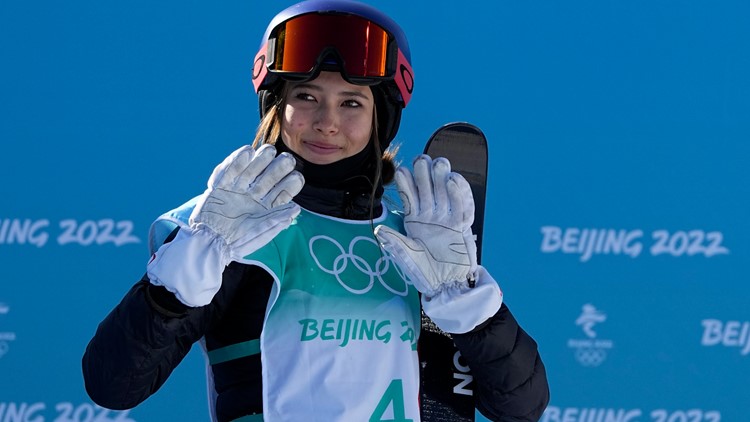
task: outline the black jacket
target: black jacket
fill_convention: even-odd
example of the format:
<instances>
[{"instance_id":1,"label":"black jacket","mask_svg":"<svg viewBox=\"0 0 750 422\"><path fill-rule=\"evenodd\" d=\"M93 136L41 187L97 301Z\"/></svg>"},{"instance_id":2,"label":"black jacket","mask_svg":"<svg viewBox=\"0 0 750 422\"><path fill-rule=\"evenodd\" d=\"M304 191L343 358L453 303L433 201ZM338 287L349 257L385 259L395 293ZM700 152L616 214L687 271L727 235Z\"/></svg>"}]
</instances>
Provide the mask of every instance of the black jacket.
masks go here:
<instances>
[{"instance_id":1,"label":"black jacket","mask_svg":"<svg viewBox=\"0 0 750 422\"><path fill-rule=\"evenodd\" d=\"M104 407L117 410L133 408L157 391L197 341L203 339L207 351L259 338L272 285L272 277L259 267L233 262L223 272L222 286L209 305L196 308L188 308L166 289L152 285L146 276L133 286L123 299L101 323L85 351L82 364L86 390L93 401ZM534 340L520 328L504 303L497 314L472 332L453 336L453 340L472 369L477 409L494 421L535 421L540 418L549 400L549 394L546 374ZM262 412L262 386L260 353L212 365L214 387L217 394L215 409L219 421L230 421L245 415ZM369 217L369 201L361 195L352 195L347 192L306 190L294 200L309 210L360 219ZM329 207L338 201L344 204L340 212ZM424 420L430 421L430 414L423 414Z\"/></svg>"}]
</instances>

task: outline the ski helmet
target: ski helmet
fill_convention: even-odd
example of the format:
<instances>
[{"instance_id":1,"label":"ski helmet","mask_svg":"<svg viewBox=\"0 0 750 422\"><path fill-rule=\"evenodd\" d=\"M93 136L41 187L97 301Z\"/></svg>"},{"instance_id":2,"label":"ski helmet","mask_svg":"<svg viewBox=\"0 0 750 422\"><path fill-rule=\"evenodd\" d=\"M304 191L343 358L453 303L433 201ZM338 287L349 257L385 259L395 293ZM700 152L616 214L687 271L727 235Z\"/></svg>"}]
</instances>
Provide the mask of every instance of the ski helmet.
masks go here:
<instances>
[{"instance_id":1,"label":"ski helmet","mask_svg":"<svg viewBox=\"0 0 750 422\"><path fill-rule=\"evenodd\" d=\"M274 17L268 26L253 64L252 77L254 87L259 97L259 104L261 119L277 100L283 80L300 81L313 79L323 70L339 71L344 79L350 83L371 86L375 100L378 119L378 132L381 149L385 150L397 133L402 110L410 100L414 83L410 52L406 36L397 23L374 7L351 0L308 0L289 7Z\"/></svg>"}]
</instances>

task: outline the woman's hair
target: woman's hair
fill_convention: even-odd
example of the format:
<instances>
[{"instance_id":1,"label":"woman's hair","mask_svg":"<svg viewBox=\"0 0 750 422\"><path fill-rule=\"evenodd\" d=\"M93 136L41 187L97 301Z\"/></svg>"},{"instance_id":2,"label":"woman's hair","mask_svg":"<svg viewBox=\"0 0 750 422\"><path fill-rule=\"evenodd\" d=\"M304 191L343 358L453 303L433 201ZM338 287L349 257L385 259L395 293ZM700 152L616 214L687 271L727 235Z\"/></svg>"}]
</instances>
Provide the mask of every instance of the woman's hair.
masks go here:
<instances>
[{"instance_id":1,"label":"woman's hair","mask_svg":"<svg viewBox=\"0 0 750 422\"><path fill-rule=\"evenodd\" d=\"M289 89L287 83L282 83L279 95L275 95L275 100L268 110L264 113L257 129L253 143L253 148L257 148L266 143L274 145L281 135L281 114L285 104L285 99Z\"/></svg>"},{"instance_id":2,"label":"woman's hair","mask_svg":"<svg viewBox=\"0 0 750 422\"><path fill-rule=\"evenodd\" d=\"M285 104L285 100L289 90L289 84L285 82L281 84L280 91L271 107L264 115L259 124L252 146L256 148L265 143L271 144L275 144L281 135L282 115ZM375 170L373 188L371 198L374 199L378 186L377 180L382 180L383 186L390 184L394 180L396 164L395 160L399 147L393 144L387 149L381 153L380 143L378 133L377 107L373 107L373 125L371 135L370 144L376 153L374 156L381 158L375 161Z\"/></svg>"}]
</instances>

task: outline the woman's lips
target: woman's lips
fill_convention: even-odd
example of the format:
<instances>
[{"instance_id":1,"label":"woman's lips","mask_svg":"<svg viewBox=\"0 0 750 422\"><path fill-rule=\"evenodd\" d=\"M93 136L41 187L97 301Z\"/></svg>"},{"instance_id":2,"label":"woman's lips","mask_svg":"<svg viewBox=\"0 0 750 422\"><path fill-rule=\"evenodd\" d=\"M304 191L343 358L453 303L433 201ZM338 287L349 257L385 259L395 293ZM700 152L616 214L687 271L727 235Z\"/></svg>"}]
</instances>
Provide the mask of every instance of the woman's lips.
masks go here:
<instances>
[{"instance_id":1,"label":"woman's lips","mask_svg":"<svg viewBox=\"0 0 750 422\"><path fill-rule=\"evenodd\" d=\"M338 152L340 149L338 146L326 143L321 142L307 141L303 141L303 143L308 149L317 154L330 154Z\"/></svg>"}]
</instances>

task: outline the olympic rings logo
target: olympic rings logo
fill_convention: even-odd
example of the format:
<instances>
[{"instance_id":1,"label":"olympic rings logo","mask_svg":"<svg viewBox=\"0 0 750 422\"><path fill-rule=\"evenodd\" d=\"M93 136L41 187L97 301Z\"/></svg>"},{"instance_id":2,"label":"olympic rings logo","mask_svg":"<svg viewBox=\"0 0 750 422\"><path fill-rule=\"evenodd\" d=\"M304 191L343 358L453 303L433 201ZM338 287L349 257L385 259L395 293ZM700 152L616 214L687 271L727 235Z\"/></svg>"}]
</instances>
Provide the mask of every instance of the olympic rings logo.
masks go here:
<instances>
[{"instance_id":1,"label":"olympic rings logo","mask_svg":"<svg viewBox=\"0 0 750 422\"><path fill-rule=\"evenodd\" d=\"M388 291L399 296L406 296L408 292L407 278L391 257L382 253L380 248L374 239L363 236L358 236L352 239L347 250L333 238L323 235L311 237L309 244L310 254L320 269L326 273L334 276L340 285L351 293L359 295L366 294L374 287L376 279ZM376 261L373 268L367 260L355 252L355 248L363 247L374 247L381 256ZM339 254L329 263L321 263L320 255L315 253L317 243L318 250L327 247L333 247ZM383 278L392 269L399 277L392 276L387 278L388 282ZM341 276L350 266L357 271L347 271L345 278ZM395 280L398 286L390 286L389 281L392 285Z\"/></svg>"},{"instance_id":2,"label":"olympic rings logo","mask_svg":"<svg viewBox=\"0 0 750 422\"><path fill-rule=\"evenodd\" d=\"M600 365L605 360L607 355L606 350L599 348L585 348L581 347L576 350L575 355L576 359L584 366L591 367L595 367Z\"/></svg>"}]
</instances>

